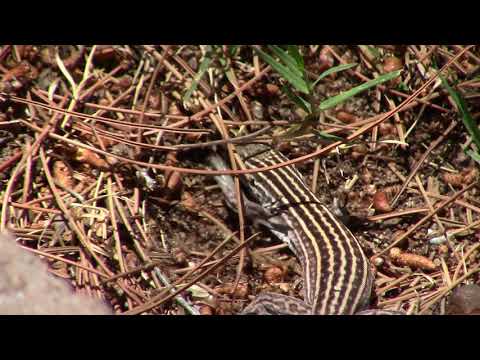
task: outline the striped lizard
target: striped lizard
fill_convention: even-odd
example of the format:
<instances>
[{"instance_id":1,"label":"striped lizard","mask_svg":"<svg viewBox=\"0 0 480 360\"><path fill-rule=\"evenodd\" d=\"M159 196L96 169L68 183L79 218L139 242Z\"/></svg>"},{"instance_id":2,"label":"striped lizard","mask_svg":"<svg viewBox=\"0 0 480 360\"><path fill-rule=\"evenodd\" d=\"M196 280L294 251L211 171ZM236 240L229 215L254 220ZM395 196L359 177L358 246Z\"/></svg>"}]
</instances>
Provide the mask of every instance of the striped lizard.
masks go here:
<instances>
[{"instance_id":1,"label":"striped lizard","mask_svg":"<svg viewBox=\"0 0 480 360\"><path fill-rule=\"evenodd\" d=\"M253 173L246 176L247 183L256 201L245 200L246 213L261 219L261 223L265 224L274 235L287 244L299 260L303 270L305 297L304 301L288 296L271 293L262 293L243 310L243 314L401 314L397 312L376 309L368 310L373 281L370 265L358 241L351 232L319 199L306 185L299 171L293 166L286 166L269 171ZM236 145L237 152L248 169L275 165L288 160L284 155L264 145ZM236 208L233 181L228 175L215 177L225 196L230 207ZM211 155L209 159L212 166L218 169L225 169L225 164L222 158L217 155Z\"/></svg>"}]
</instances>

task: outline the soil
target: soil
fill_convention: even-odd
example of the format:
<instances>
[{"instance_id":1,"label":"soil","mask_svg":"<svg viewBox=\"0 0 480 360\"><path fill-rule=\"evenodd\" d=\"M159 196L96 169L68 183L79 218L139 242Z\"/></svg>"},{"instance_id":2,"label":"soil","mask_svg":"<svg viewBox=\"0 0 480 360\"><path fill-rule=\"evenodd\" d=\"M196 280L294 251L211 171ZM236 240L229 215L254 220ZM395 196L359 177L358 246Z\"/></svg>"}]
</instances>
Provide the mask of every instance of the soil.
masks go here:
<instances>
[{"instance_id":1,"label":"soil","mask_svg":"<svg viewBox=\"0 0 480 360\"><path fill-rule=\"evenodd\" d=\"M271 124L272 130L261 137L266 143L277 137L273 145L290 159L306 155L333 142L318 134L325 131L345 139L374 117L392 110L435 74L433 63L443 67L462 47L397 46L371 47L371 57L358 46L301 46L307 72L316 76L344 61L358 66L323 78L312 91L317 104L354 87L383 73L384 66L399 63L403 70L399 79L369 89L322 113L302 135L282 140L277 134L303 122L305 114L281 89L289 83L273 69L216 109L212 106L255 77L266 65L256 68L255 53L250 46L241 46L231 54L223 47L208 49L204 46L3 46L0 53L0 198L2 202L1 228L10 231L19 244L39 251L52 272L79 291L107 303L115 313L131 313L166 296L166 285L156 271L178 289L188 284L198 273L181 278L211 254L227 237L231 239L206 262L211 265L231 253L240 243L238 214L228 207L214 177L155 168L157 164L189 169L208 169L206 158L212 150L226 154L223 146L208 146L177 151L172 147L222 139L222 127L229 129L229 137L244 136ZM373 129L319 157L296 164L306 181L325 204L338 213L359 240L377 273L372 306L415 314L443 314L452 288L480 282L478 252L480 205L478 187L474 186L451 203L441 205L464 187L478 181L478 164L465 151L478 151L451 96L439 82L426 88L408 109L396 113ZM259 232L255 241L179 294L188 304L204 314L237 314L261 292L268 291L303 298L302 270L292 252L266 230L246 219L245 239ZM478 47L472 47L444 76L464 98L474 122L478 117ZM159 314L186 314L191 310L172 298L138 313ZM396 246L406 255L408 265L397 263L385 249L439 206L443 205ZM210 72L203 76L187 102L185 97L192 85L192 79L207 56L211 57ZM159 128L164 126L198 132L178 133ZM430 260L436 270L420 268ZM410 255L420 256L420 262L408 262ZM398 191L402 191L394 206L389 207ZM404 183L413 172L414 176L403 190ZM457 233L445 239L445 231ZM95 269L101 276L84 268Z\"/></svg>"}]
</instances>

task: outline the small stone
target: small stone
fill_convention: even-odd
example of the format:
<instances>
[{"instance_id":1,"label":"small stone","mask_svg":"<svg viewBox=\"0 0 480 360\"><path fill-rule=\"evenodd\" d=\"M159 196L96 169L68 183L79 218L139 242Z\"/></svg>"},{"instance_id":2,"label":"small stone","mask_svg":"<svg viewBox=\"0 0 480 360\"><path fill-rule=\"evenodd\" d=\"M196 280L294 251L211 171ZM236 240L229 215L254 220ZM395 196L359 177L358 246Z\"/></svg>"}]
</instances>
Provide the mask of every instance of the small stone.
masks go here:
<instances>
[{"instance_id":1,"label":"small stone","mask_svg":"<svg viewBox=\"0 0 480 360\"><path fill-rule=\"evenodd\" d=\"M357 117L354 115L345 111L338 111L336 115L337 119L345 123L353 123L357 121Z\"/></svg>"},{"instance_id":2,"label":"small stone","mask_svg":"<svg viewBox=\"0 0 480 360\"><path fill-rule=\"evenodd\" d=\"M449 304L447 307L447 314L458 315L480 315L480 286L473 284L471 285L466 285L455 289L452 294L450 300Z\"/></svg>"},{"instance_id":3,"label":"small stone","mask_svg":"<svg viewBox=\"0 0 480 360\"><path fill-rule=\"evenodd\" d=\"M276 266L272 266L267 269L264 274L264 277L267 283L277 283L282 281L284 274L284 272L280 267Z\"/></svg>"},{"instance_id":4,"label":"small stone","mask_svg":"<svg viewBox=\"0 0 480 360\"><path fill-rule=\"evenodd\" d=\"M392 210L389 203L388 198L385 192L381 191L377 191L374 196L373 201L373 207L380 212L389 212Z\"/></svg>"},{"instance_id":5,"label":"small stone","mask_svg":"<svg viewBox=\"0 0 480 360\"><path fill-rule=\"evenodd\" d=\"M210 306L206 305L201 305L199 309L199 310L200 315L214 315L214 311L213 310Z\"/></svg>"},{"instance_id":6,"label":"small stone","mask_svg":"<svg viewBox=\"0 0 480 360\"><path fill-rule=\"evenodd\" d=\"M402 69L403 67L402 61L398 58L394 56L393 56L386 58L383 65L384 71L386 73Z\"/></svg>"},{"instance_id":7,"label":"small stone","mask_svg":"<svg viewBox=\"0 0 480 360\"><path fill-rule=\"evenodd\" d=\"M375 267L381 267L384 263L384 259L381 257L376 257L373 259L373 263Z\"/></svg>"}]
</instances>

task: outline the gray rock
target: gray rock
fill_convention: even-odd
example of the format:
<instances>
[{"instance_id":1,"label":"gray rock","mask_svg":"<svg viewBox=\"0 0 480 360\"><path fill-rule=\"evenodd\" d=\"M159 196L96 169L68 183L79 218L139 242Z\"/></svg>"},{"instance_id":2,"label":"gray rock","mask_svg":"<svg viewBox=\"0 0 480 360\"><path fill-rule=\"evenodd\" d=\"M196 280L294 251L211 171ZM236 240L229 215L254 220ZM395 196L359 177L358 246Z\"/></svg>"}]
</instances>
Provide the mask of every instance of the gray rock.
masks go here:
<instances>
[{"instance_id":1,"label":"gray rock","mask_svg":"<svg viewBox=\"0 0 480 360\"><path fill-rule=\"evenodd\" d=\"M451 314L480 315L480 286L473 284L456 288L451 296L447 309L447 313Z\"/></svg>"},{"instance_id":2,"label":"gray rock","mask_svg":"<svg viewBox=\"0 0 480 360\"><path fill-rule=\"evenodd\" d=\"M3 234L0 237L0 314L15 314L24 315L28 314L43 315L90 314L94 315L105 314L112 314L112 310L103 302L79 294L75 294L72 288L64 281L48 273L47 266L36 256L18 247L11 236Z\"/></svg>"}]
</instances>

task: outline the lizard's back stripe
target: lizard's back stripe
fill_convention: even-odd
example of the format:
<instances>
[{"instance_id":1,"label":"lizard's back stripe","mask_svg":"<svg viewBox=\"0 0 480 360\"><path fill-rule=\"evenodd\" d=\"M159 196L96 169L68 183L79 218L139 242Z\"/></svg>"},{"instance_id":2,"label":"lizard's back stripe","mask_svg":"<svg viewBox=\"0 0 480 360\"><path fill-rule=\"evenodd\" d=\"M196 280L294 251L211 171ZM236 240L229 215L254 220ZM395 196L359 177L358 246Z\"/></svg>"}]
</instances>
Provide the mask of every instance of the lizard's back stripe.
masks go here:
<instances>
[{"instance_id":1,"label":"lizard's back stripe","mask_svg":"<svg viewBox=\"0 0 480 360\"><path fill-rule=\"evenodd\" d=\"M359 244L353 235L325 206L321 205L319 199L309 190L298 171L291 165L266 172L258 173L251 175L255 180L253 186L257 191L261 189L259 195L262 201L271 194L270 201L276 200L280 204L287 208L290 215L297 225L297 239L294 239L295 253L300 252L299 257L305 272L306 301L312 305L314 313L352 313L356 311L358 306L369 294L371 283L371 277L368 266L368 262ZM248 159L244 162L249 168L262 167L279 163L287 159L275 151L271 151Z\"/></svg>"}]
</instances>

